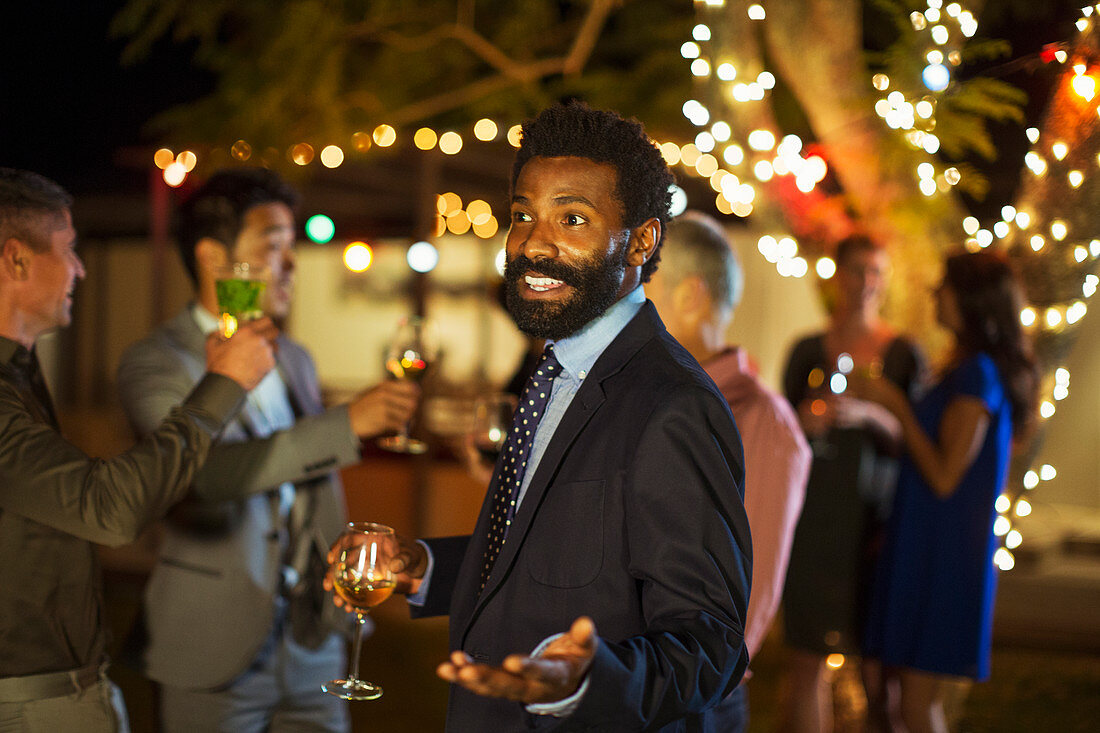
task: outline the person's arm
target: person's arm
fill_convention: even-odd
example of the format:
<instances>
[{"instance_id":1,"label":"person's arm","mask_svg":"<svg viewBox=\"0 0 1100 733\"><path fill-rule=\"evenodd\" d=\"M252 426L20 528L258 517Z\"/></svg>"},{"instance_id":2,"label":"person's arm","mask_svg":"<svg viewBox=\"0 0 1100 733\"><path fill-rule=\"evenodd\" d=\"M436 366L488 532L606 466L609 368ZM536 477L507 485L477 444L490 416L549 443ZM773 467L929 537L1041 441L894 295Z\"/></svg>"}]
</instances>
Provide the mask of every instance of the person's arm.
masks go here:
<instances>
[{"instance_id":1,"label":"person's arm","mask_svg":"<svg viewBox=\"0 0 1100 733\"><path fill-rule=\"evenodd\" d=\"M904 392L887 379L858 379L856 389L862 398L875 401L887 408L900 421L903 442L911 460L934 493L940 498L948 498L953 494L977 456L988 430L990 422L989 406L979 397L964 393L952 398L945 408L939 424L937 438L930 437L921 426Z\"/></svg>"},{"instance_id":2,"label":"person's arm","mask_svg":"<svg viewBox=\"0 0 1100 733\"><path fill-rule=\"evenodd\" d=\"M268 437L241 442L220 443L212 448L205 465L193 478L193 488L196 496L207 503L235 499L270 490L285 482L299 482L312 479L359 460L359 441L352 431L347 406L338 406L318 415L300 418L287 430L277 431ZM124 356L118 371L119 394L123 407L138 435L149 434L190 389L191 378L177 356L166 348L152 348L146 344L141 348L132 348Z\"/></svg>"},{"instance_id":3,"label":"person's arm","mask_svg":"<svg viewBox=\"0 0 1100 733\"><path fill-rule=\"evenodd\" d=\"M745 506L752 534L753 556L753 581L746 622L745 643L751 660L760 649L780 604L795 528L801 513L812 457L812 453L788 403L763 404L754 420L741 426L745 455L746 474L752 478L746 483Z\"/></svg>"},{"instance_id":4,"label":"person's arm","mask_svg":"<svg viewBox=\"0 0 1100 733\"><path fill-rule=\"evenodd\" d=\"M133 541L146 524L162 515L174 503L183 497L217 434L242 405L246 391L232 379L219 374L207 374L160 425L130 450L107 460L89 458L49 426L33 419L12 387L0 382L0 489L0 508L97 544L116 546Z\"/></svg>"}]
</instances>

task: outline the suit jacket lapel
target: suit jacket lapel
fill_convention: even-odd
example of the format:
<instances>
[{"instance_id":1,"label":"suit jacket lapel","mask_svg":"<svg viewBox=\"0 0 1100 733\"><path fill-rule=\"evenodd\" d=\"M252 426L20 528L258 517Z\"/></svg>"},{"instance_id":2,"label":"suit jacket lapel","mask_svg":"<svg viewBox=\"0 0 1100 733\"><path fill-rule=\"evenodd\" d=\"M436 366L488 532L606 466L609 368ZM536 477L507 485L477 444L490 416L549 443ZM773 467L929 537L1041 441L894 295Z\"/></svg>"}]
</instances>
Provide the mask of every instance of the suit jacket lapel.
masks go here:
<instances>
[{"instance_id":1,"label":"suit jacket lapel","mask_svg":"<svg viewBox=\"0 0 1100 733\"><path fill-rule=\"evenodd\" d=\"M577 437L607 399L603 382L621 370L640 348L657 334L663 327L652 304L648 300L640 311L622 330L599 357L564 414L536 469L526 493L509 529L508 536L494 565L492 573L466 625L469 629L485 601L510 572L511 567L546 493L558 471L560 465ZM484 523L488 521L487 499L477 526L477 542L471 545L470 552L484 553L486 529ZM495 490L497 476L495 472L488 497L492 497ZM480 553L476 565L480 567Z\"/></svg>"}]
</instances>

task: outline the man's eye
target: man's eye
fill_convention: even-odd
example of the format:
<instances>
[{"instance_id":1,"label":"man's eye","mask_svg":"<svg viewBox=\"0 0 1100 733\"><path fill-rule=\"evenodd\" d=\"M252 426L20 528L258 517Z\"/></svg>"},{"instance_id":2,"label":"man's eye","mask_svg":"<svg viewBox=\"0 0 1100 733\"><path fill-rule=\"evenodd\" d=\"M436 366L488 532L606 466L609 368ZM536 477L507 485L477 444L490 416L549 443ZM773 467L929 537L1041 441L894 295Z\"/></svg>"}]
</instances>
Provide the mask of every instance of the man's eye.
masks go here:
<instances>
[{"instance_id":1,"label":"man's eye","mask_svg":"<svg viewBox=\"0 0 1100 733\"><path fill-rule=\"evenodd\" d=\"M527 213L519 211L515 211L512 215L513 222L527 222L531 220L531 217Z\"/></svg>"},{"instance_id":2,"label":"man's eye","mask_svg":"<svg viewBox=\"0 0 1100 733\"><path fill-rule=\"evenodd\" d=\"M569 214L564 219L565 223L571 226L575 226L583 224L587 222L585 218L579 215L573 214Z\"/></svg>"}]
</instances>

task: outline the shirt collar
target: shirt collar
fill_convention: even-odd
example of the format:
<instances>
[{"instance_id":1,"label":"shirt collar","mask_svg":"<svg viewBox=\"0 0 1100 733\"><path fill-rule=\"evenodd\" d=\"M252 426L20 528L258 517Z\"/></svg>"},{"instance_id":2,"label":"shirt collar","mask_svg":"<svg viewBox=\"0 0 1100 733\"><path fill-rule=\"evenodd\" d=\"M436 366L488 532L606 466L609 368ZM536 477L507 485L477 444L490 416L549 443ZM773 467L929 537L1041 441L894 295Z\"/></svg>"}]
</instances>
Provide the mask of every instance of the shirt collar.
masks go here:
<instances>
[{"instance_id":1,"label":"shirt collar","mask_svg":"<svg viewBox=\"0 0 1100 733\"><path fill-rule=\"evenodd\" d=\"M190 308L191 314L196 324L204 336L207 336L220 328L220 321L218 317L213 314L198 302L193 302Z\"/></svg>"},{"instance_id":2,"label":"shirt collar","mask_svg":"<svg viewBox=\"0 0 1100 733\"><path fill-rule=\"evenodd\" d=\"M601 354L627 324L639 311L646 301L643 287L639 285L609 308L601 315L570 336L554 342L554 354L565 372L579 379L583 380Z\"/></svg>"},{"instance_id":3,"label":"shirt collar","mask_svg":"<svg viewBox=\"0 0 1100 733\"><path fill-rule=\"evenodd\" d=\"M29 370L33 360L33 353L21 344L13 340L0 336L0 364L13 366L22 370Z\"/></svg>"}]
</instances>

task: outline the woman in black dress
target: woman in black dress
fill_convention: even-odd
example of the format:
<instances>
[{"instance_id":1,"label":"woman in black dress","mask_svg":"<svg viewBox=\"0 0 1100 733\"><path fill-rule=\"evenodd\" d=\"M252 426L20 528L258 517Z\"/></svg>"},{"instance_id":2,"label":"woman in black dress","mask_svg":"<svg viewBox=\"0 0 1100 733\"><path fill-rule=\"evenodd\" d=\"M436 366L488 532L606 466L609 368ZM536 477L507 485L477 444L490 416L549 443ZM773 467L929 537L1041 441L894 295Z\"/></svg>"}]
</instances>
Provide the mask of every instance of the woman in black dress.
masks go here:
<instances>
[{"instance_id":1,"label":"woman in black dress","mask_svg":"<svg viewBox=\"0 0 1100 733\"><path fill-rule=\"evenodd\" d=\"M790 648L788 719L787 730L820 732L832 730L832 699L825 660L832 654L858 655L871 574L896 479L897 423L883 408L845 395L847 373L882 374L908 393L917 385L923 361L914 345L897 335L878 317L888 269L887 254L866 237L844 239L837 248L836 299L827 331L800 340L791 351L784 377L785 394L797 411L815 454L803 509L795 534L783 599L785 639Z\"/></svg>"}]
</instances>

